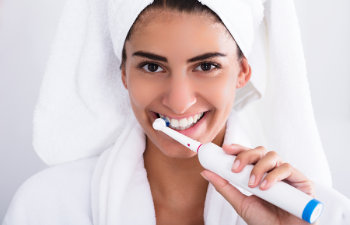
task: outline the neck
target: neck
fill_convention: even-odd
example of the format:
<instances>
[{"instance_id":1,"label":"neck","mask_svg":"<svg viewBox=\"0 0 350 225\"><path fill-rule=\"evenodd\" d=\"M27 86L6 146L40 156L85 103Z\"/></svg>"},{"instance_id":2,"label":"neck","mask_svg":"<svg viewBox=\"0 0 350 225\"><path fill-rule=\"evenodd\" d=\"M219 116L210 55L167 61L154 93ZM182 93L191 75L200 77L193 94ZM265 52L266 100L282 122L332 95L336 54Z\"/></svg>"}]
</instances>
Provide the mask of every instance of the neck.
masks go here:
<instances>
[{"instance_id":1,"label":"neck","mask_svg":"<svg viewBox=\"0 0 350 225\"><path fill-rule=\"evenodd\" d=\"M171 203L173 207L186 207L191 208L200 206L203 210L207 191L208 183L206 180L201 177L200 172L205 169L200 164L197 156L189 158L173 158L166 155L154 145L155 144L147 138L146 141L146 149L144 153L144 162L154 202L157 206L157 202L162 204L167 203ZM212 141L221 147L224 137L225 129L223 129L217 137Z\"/></svg>"},{"instance_id":2,"label":"neck","mask_svg":"<svg viewBox=\"0 0 350 225\"><path fill-rule=\"evenodd\" d=\"M201 177L200 172L205 169L199 163L198 157L186 158L172 158L165 155L148 139L147 140L146 149L144 153L144 161L148 179L150 183L152 194L155 202L168 202L174 204L183 205L184 202L189 207L192 205L204 204L208 183L208 182Z\"/></svg>"}]
</instances>

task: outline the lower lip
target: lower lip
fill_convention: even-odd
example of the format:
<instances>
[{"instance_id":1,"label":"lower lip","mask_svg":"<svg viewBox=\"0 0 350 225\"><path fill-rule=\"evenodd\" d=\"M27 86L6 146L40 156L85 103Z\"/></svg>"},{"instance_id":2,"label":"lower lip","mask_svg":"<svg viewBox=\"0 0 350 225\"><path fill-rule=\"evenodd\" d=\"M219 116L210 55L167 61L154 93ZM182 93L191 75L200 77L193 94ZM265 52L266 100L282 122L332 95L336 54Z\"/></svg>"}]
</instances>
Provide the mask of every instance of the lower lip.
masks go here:
<instances>
[{"instance_id":1,"label":"lower lip","mask_svg":"<svg viewBox=\"0 0 350 225\"><path fill-rule=\"evenodd\" d=\"M194 138L197 131L204 122L210 111L206 111L202 117L197 123L192 126L188 128L183 130L179 130L172 128L173 129L180 133L190 137L192 137ZM156 114L154 112L155 118L156 119L158 118ZM198 138L200 137L195 137Z\"/></svg>"}]
</instances>

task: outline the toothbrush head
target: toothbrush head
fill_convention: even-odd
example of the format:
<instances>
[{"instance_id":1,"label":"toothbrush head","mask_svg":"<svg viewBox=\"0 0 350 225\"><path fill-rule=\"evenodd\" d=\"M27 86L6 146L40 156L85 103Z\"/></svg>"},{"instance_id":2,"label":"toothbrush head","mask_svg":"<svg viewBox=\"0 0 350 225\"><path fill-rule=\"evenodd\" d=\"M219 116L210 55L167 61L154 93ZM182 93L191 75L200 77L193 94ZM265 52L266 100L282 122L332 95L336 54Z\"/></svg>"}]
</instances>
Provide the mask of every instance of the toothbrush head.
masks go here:
<instances>
[{"instance_id":1,"label":"toothbrush head","mask_svg":"<svg viewBox=\"0 0 350 225\"><path fill-rule=\"evenodd\" d=\"M155 130L161 130L165 127L168 127L170 123L167 119L163 118L165 119L161 118L156 119L153 123L153 125L152 125Z\"/></svg>"}]
</instances>

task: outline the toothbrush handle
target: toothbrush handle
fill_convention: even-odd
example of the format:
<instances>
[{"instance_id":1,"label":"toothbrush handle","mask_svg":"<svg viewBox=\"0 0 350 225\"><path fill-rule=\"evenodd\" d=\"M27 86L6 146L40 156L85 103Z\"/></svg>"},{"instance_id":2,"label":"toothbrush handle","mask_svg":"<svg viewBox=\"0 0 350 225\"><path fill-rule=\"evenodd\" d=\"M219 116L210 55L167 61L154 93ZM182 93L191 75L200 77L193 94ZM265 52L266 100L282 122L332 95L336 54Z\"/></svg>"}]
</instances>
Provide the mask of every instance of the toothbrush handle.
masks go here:
<instances>
[{"instance_id":1,"label":"toothbrush handle","mask_svg":"<svg viewBox=\"0 0 350 225\"><path fill-rule=\"evenodd\" d=\"M300 218L310 223L315 222L322 212L323 204L310 196L288 184L284 182L278 182L267 190L263 191L258 188L260 187L250 188L248 185L250 174L253 167L252 165L248 165L239 173L233 173L231 170L235 156L227 154L218 146L212 143L203 144L199 149L198 154L199 161L203 167L219 175L231 183L253 194L290 213L295 216Z\"/></svg>"}]
</instances>

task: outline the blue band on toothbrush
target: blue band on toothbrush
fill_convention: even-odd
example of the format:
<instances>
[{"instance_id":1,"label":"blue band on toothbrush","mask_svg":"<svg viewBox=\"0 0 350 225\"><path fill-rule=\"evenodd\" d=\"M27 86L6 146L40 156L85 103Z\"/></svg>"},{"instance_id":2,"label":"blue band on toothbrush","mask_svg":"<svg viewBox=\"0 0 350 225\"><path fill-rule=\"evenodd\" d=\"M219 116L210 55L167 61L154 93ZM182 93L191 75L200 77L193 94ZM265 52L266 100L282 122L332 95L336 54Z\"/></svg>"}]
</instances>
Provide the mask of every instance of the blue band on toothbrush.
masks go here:
<instances>
[{"instance_id":1,"label":"blue band on toothbrush","mask_svg":"<svg viewBox=\"0 0 350 225\"><path fill-rule=\"evenodd\" d=\"M166 118L162 118L165 122L167 127L171 126L170 125L170 121Z\"/></svg>"},{"instance_id":2,"label":"blue band on toothbrush","mask_svg":"<svg viewBox=\"0 0 350 225\"><path fill-rule=\"evenodd\" d=\"M312 223L315 221L311 221L311 216L316 207L320 204L322 204L322 203L315 199L311 199L313 200L310 200L304 209L302 215L302 219L310 223Z\"/></svg>"}]
</instances>

